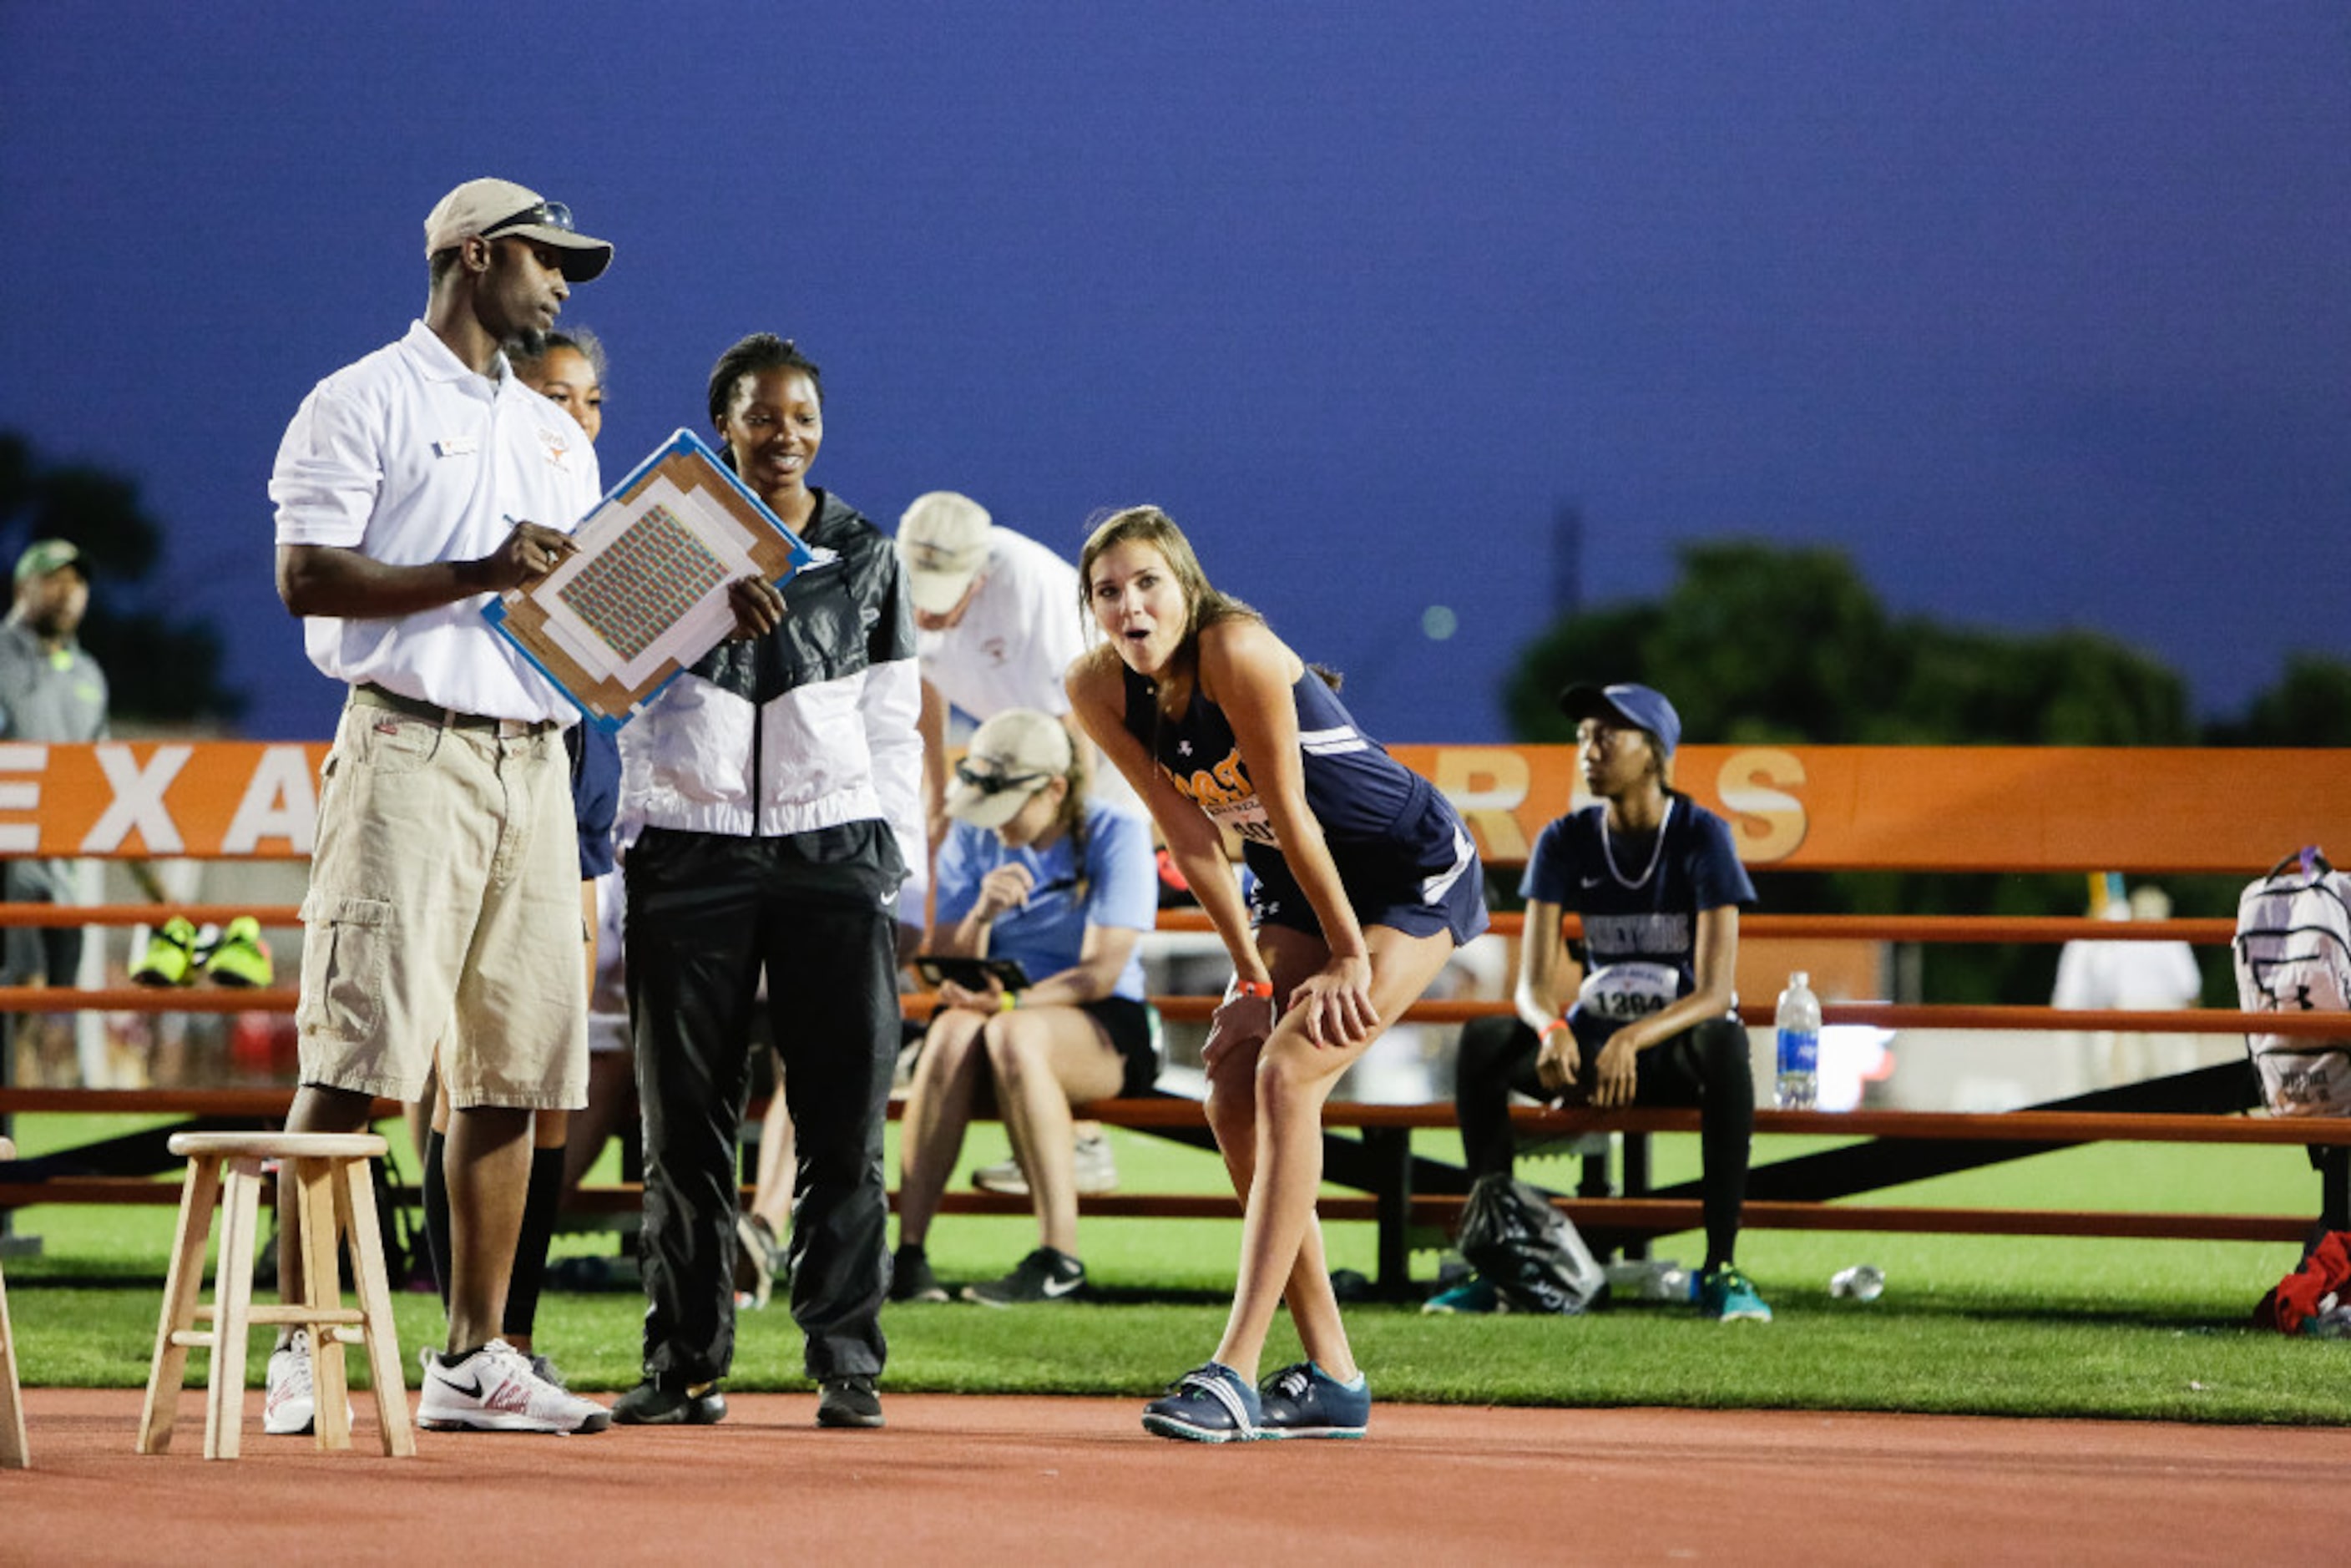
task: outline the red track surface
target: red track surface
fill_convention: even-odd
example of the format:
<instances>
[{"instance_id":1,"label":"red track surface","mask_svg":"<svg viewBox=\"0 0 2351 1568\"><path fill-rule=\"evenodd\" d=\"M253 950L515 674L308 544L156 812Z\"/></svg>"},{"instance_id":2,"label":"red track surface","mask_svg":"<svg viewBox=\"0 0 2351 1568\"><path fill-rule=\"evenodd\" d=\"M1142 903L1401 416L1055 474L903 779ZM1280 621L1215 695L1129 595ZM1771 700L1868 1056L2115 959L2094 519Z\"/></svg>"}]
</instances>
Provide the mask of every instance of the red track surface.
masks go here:
<instances>
[{"instance_id":1,"label":"red track surface","mask_svg":"<svg viewBox=\"0 0 2351 1568\"><path fill-rule=\"evenodd\" d=\"M1136 1426L1137 1401L888 1395L886 1431L816 1431L812 1395L744 1396L722 1427L562 1438L420 1433L416 1459L388 1461L373 1451L362 1395L359 1448L337 1456L257 1434L257 1395L239 1461L202 1460L201 1394L184 1395L171 1456L141 1459L131 1452L140 1396L134 1391L26 1390L34 1470L0 1473L0 1563L337 1563L741 1561L1064 1563L1474 1563L1721 1561L1743 1564L2283 1562L2338 1536L2351 1482L2351 1431L1783 1413L1379 1406L1370 1441L1207 1448L1153 1439Z\"/></svg>"}]
</instances>

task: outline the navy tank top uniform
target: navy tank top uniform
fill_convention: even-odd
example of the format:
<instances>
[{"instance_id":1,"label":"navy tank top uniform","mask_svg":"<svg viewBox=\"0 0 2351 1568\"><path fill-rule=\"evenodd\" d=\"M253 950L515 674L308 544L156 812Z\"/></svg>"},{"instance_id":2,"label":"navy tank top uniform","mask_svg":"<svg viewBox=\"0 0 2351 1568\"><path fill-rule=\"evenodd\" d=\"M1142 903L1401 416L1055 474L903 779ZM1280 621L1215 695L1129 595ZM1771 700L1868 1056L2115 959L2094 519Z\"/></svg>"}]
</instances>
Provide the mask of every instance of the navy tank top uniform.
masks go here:
<instances>
[{"instance_id":1,"label":"navy tank top uniform","mask_svg":"<svg viewBox=\"0 0 2351 1568\"><path fill-rule=\"evenodd\" d=\"M1656 834L1627 842L1608 831L1605 804L1593 804L1552 821L1538 837L1519 891L1525 899L1545 901L1581 916L1585 980L1569 1019L1579 1039L1595 1043L1639 1014L1656 1009L1694 990L1698 914L1721 906L1750 907L1757 896L1724 819L1674 790Z\"/></svg>"},{"instance_id":2,"label":"navy tank top uniform","mask_svg":"<svg viewBox=\"0 0 2351 1568\"><path fill-rule=\"evenodd\" d=\"M1482 869L1469 835L1443 795L1363 733L1331 688L1310 669L1293 685L1306 802L1319 824L1359 925L1383 925L1419 937L1448 930L1457 943L1467 943L1488 926ZM1250 900L1253 924L1281 925L1321 936L1320 923L1291 873L1227 716L1196 686L1181 718L1162 714L1155 683L1124 667L1124 722L1167 779L1213 821L1241 837L1246 862L1257 881Z\"/></svg>"}]
</instances>

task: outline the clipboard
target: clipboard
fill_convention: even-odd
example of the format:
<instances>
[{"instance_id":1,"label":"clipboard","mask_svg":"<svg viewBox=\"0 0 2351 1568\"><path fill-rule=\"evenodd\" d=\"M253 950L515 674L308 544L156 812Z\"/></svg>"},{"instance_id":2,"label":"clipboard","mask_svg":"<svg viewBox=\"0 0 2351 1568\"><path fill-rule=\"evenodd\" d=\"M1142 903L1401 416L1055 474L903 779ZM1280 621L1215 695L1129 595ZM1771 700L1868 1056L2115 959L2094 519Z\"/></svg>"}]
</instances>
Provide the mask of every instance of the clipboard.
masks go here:
<instances>
[{"instance_id":1,"label":"clipboard","mask_svg":"<svg viewBox=\"0 0 2351 1568\"><path fill-rule=\"evenodd\" d=\"M609 733L620 729L680 673L697 662L735 627L726 585L755 571L779 585L816 559L815 552L782 524L695 433L682 428L647 457L580 520L571 536L580 549L548 576L525 590L507 590L482 612L489 623L580 707L586 720Z\"/></svg>"}]
</instances>

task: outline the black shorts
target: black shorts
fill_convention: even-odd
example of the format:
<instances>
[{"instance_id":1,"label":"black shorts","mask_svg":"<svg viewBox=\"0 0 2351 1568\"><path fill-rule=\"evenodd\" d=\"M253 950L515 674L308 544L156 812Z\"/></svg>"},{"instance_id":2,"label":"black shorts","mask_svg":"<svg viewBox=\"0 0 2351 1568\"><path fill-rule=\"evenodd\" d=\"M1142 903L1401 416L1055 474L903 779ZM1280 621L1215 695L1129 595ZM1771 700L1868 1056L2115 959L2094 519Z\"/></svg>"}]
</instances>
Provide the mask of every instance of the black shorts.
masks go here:
<instances>
[{"instance_id":1,"label":"black shorts","mask_svg":"<svg viewBox=\"0 0 2351 1568\"><path fill-rule=\"evenodd\" d=\"M1489 927L1482 864L1468 833L1445 798L1433 789L1397 823L1391 842L1329 844L1331 856L1359 926L1384 925L1417 938L1448 932L1457 946L1463 946ZM1257 880L1249 899L1252 927L1278 925L1322 939L1321 922L1280 853L1251 842L1244 847L1247 862Z\"/></svg>"},{"instance_id":2,"label":"black shorts","mask_svg":"<svg viewBox=\"0 0 2351 1568\"><path fill-rule=\"evenodd\" d=\"M1136 1097L1151 1092L1164 1065L1164 1046L1155 1011L1141 1000L1114 996L1077 1006L1102 1027L1123 1062L1123 1077L1118 1097ZM977 1110L996 1110L991 1079L979 1084ZM941 1006L930 1014L933 1022L947 1009Z\"/></svg>"},{"instance_id":3,"label":"black shorts","mask_svg":"<svg viewBox=\"0 0 2351 1568\"><path fill-rule=\"evenodd\" d=\"M1102 1025L1121 1057L1125 1070L1119 1096L1133 1097L1148 1093L1154 1086L1163 1065L1159 1030L1155 1011L1144 1001L1114 996L1081 1005L1081 1009Z\"/></svg>"}]
</instances>

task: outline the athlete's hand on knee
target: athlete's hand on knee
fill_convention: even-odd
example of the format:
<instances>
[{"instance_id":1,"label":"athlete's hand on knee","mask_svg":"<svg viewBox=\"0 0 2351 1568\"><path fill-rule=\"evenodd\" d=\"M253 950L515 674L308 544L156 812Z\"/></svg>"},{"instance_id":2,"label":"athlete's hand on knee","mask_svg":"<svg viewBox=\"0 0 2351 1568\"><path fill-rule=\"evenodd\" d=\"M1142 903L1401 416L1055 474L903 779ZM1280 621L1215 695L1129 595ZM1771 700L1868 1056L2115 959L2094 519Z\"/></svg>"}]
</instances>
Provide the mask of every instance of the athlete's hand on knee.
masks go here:
<instances>
[{"instance_id":1,"label":"athlete's hand on knee","mask_svg":"<svg viewBox=\"0 0 2351 1568\"><path fill-rule=\"evenodd\" d=\"M732 636L736 640L752 640L775 631L787 612L783 595L772 583L755 574L730 582L728 590L729 604L737 622Z\"/></svg>"},{"instance_id":2,"label":"athlete's hand on knee","mask_svg":"<svg viewBox=\"0 0 2351 1568\"><path fill-rule=\"evenodd\" d=\"M1244 994L1231 990L1212 1015L1208 1035L1203 1048L1203 1068L1212 1073L1228 1056L1238 1050L1260 1048L1278 1022L1277 1004L1270 995Z\"/></svg>"},{"instance_id":3,"label":"athlete's hand on knee","mask_svg":"<svg viewBox=\"0 0 2351 1568\"><path fill-rule=\"evenodd\" d=\"M1592 1098L1595 1106L1609 1107L1630 1103L1634 1097L1636 1077L1636 1050L1621 1031L1611 1038L1599 1053L1594 1065L1594 1081Z\"/></svg>"},{"instance_id":4,"label":"athlete's hand on knee","mask_svg":"<svg viewBox=\"0 0 2351 1568\"><path fill-rule=\"evenodd\" d=\"M1319 1047L1355 1046L1370 1039L1381 1026L1370 996L1371 967L1368 958L1333 956L1320 972L1302 982L1292 994L1291 1006L1303 1010L1306 1032L1311 1042Z\"/></svg>"}]
</instances>

